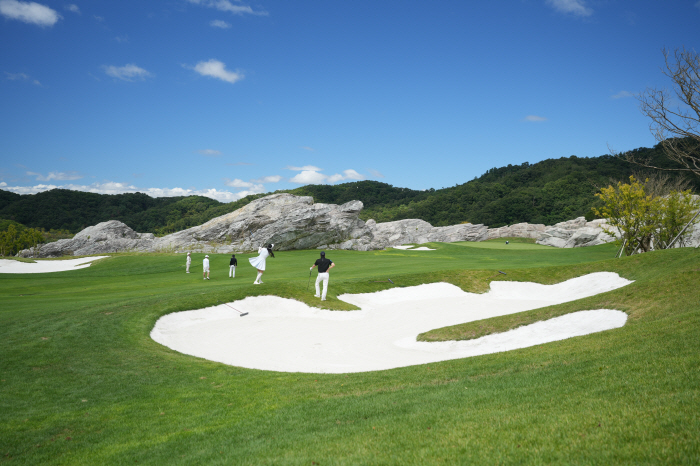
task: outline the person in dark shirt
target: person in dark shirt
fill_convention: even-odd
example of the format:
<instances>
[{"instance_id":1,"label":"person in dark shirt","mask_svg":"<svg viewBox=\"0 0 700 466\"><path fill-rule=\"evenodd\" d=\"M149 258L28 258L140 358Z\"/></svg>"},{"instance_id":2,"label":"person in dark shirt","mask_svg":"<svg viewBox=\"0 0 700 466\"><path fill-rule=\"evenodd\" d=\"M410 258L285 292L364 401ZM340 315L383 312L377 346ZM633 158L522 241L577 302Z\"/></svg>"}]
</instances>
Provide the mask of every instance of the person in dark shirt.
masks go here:
<instances>
[{"instance_id":1,"label":"person in dark shirt","mask_svg":"<svg viewBox=\"0 0 700 466\"><path fill-rule=\"evenodd\" d=\"M325 253L323 250L320 254L320 259L317 259L314 264L310 269L311 270L316 267L318 267L318 275L315 284L316 292L315 297L321 297L322 302L326 300L327 291L329 280L329 270L333 268L336 265L330 259L325 258ZM323 282L323 291L321 295L320 291L320 287L319 286L320 282Z\"/></svg>"},{"instance_id":2,"label":"person in dark shirt","mask_svg":"<svg viewBox=\"0 0 700 466\"><path fill-rule=\"evenodd\" d=\"M231 278L235 278L235 271L237 264L237 259L235 258L235 254L232 254L230 261L230 265L229 276Z\"/></svg>"}]
</instances>

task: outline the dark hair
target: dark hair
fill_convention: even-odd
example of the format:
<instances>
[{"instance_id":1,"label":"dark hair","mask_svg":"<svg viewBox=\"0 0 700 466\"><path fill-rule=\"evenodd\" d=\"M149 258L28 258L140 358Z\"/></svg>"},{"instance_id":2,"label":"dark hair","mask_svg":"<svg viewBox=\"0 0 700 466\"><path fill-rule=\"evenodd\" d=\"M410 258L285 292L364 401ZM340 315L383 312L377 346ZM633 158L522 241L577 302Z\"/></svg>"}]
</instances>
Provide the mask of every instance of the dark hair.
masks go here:
<instances>
[{"instance_id":1,"label":"dark hair","mask_svg":"<svg viewBox=\"0 0 700 466\"><path fill-rule=\"evenodd\" d=\"M325 257L325 251L321 251L320 254L322 257Z\"/></svg>"},{"instance_id":2,"label":"dark hair","mask_svg":"<svg viewBox=\"0 0 700 466\"><path fill-rule=\"evenodd\" d=\"M267 248L266 248L269 254L272 258L275 258L274 253L272 251L272 243L268 244Z\"/></svg>"}]
</instances>

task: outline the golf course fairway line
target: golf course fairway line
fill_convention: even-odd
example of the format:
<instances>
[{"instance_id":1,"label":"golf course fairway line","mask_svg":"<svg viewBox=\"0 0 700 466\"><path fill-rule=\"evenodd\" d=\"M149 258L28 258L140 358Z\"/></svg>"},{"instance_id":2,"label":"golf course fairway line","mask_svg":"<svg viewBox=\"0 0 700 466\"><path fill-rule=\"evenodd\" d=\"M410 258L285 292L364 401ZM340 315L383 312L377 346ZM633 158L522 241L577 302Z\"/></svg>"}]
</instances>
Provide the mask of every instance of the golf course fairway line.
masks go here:
<instances>
[{"instance_id":1,"label":"golf course fairway line","mask_svg":"<svg viewBox=\"0 0 700 466\"><path fill-rule=\"evenodd\" d=\"M417 342L417 335L432 329L525 311L575 300L620 288L632 282L609 272L598 272L553 285L518 282L491 282L489 292L482 294L468 293L449 283L435 283L403 288L394 288L374 293L339 295L340 299L360 307L361 311L331 311L310 307L298 301L274 296L249 297L234 303L236 308L249 314L244 320L224 305L164 315L156 323L150 335L156 342L179 352L234 366L283 372L344 373L382 370L512 350L621 327L628 317L624 312L604 309L576 312L501 333L467 341L433 342Z\"/></svg>"},{"instance_id":2,"label":"golf course fairway line","mask_svg":"<svg viewBox=\"0 0 700 466\"><path fill-rule=\"evenodd\" d=\"M4 259L0 260L0 273L13 273L17 274L36 273L43 273L60 272L86 268L90 266L93 261L109 257L110 256L97 256L93 257L87 257L74 259L58 260L38 260L34 263L30 263Z\"/></svg>"}]
</instances>

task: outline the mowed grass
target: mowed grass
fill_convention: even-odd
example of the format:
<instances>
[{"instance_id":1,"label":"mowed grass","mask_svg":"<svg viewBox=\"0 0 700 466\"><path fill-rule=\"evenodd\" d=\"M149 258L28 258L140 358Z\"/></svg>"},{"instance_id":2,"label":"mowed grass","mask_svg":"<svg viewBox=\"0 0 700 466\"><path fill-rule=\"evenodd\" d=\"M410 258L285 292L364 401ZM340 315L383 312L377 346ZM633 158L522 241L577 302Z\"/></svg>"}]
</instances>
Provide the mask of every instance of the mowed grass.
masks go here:
<instances>
[{"instance_id":1,"label":"mowed grass","mask_svg":"<svg viewBox=\"0 0 700 466\"><path fill-rule=\"evenodd\" d=\"M335 298L343 292L368 292L392 287L387 278L402 286L445 280L474 292L485 292L490 280L522 280L553 283L594 271L614 271L636 283L602 295L549 308L547 315L596 308L620 309L631 315L624 328L505 353L383 371L341 375L279 373L231 367L176 353L152 341L148 335L158 317L171 312L199 308L252 295L273 294L320 305L313 297L313 276L307 293L310 267L318 256L316 251L279 252L269 262L263 285L254 287L255 270L247 264L247 255L240 255L236 279L227 279L229 255L212 255L212 280L201 280L201 254L194 255L192 274L184 274L184 255L116 255L82 270L50 274L0 275L0 464L383 464L658 463L697 464L700 460L700 250L690 249L663 251L616 260L614 245L566 250L524 244L528 249L493 241L493 248L477 244L430 244L436 251L327 252L338 265L331 273L331 291L324 307L343 311L353 308ZM496 330L520 324L492 320L480 323Z\"/></svg>"}]
</instances>

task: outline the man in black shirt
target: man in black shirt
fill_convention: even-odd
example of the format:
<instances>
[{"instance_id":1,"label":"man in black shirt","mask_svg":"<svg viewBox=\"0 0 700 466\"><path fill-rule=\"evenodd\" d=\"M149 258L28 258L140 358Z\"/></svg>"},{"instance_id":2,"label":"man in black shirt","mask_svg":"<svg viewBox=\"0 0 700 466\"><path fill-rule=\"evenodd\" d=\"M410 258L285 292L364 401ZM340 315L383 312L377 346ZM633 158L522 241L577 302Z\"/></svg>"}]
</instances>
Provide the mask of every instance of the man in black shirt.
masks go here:
<instances>
[{"instance_id":1,"label":"man in black shirt","mask_svg":"<svg viewBox=\"0 0 700 466\"><path fill-rule=\"evenodd\" d=\"M237 264L237 259L235 258L235 254L233 254L230 260L230 264L229 277L231 278L235 278L235 271Z\"/></svg>"},{"instance_id":2,"label":"man in black shirt","mask_svg":"<svg viewBox=\"0 0 700 466\"><path fill-rule=\"evenodd\" d=\"M315 297L321 297L322 302L326 300L327 291L329 279L329 270L333 268L335 265L330 259L325 258L325 253L323 250L320 254L320 259L317 259L314 264L310 269L311 270L318 266L318 275L315 283L316 291ZM322 280L323 284L323 291L321 296L319 285Z\"/></svg>"}]
</instances>

